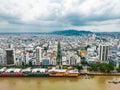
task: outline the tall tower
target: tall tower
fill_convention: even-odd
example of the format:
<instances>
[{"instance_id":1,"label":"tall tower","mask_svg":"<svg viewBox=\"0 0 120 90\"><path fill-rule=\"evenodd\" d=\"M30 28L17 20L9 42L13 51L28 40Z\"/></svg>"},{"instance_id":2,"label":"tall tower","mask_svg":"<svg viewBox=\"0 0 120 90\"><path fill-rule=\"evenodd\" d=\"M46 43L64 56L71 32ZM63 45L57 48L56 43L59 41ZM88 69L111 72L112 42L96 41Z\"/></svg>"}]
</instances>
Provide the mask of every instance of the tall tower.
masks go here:
<instances>
[{"instance_id":1,"label":"tall tower","mask_svg":"<svg viewBox=\"0 0 120 90\"><path fill-rule=\"evenodd\" d=\"M15 64L15 50L13 49L6 49L6 53L7 65L10 65Z\"/></svg>"},{"instance_id":2,"label":"tall tower","mask_svg":"<svg viewBox=\"0 0 120 90\"><path fill-rule=\"evenodd\" d=\"M95 32L93 35L92 33L92 40L94 41L96 38Z\"/></svg>"},{"instance_id":3,"label":"tall tower","mask_svg":"<svg viewBox=\"0 0 120 90\"><path fill-rule=\"evenodd\" d=\"M75 64L76 66L76 61L75 57L71 57L70 60L70 65L74 66Z\"/></svg>"},{"instance_id":4,"label":"tall tower","mask_svg":"<svg viewBox=\"0 0 120 90\"><path fill-rule=\"evenodd\" d=\"M13 48L13 44L9 44L8 47L9 48L13 49L11 48Z\"/></svg>"},{"instance_id":5,"label":"tall tower","mask_svg":"<svg viewBox=\"0 0 120 90\"><path fill-rule=\"evenodd\" d=\"M41 54L42 52L41 47L37 47L36 50L36 61L38 65L40 65L42 61Z\"/></svg>"},{"instance_id":6,"label":"tall tower","mask_svg":"<svg viewBox=\"0 0 120 90\"><path fill-rule=\"evenodd\" d=\"M99 44L102 44L102 35L100 36L100 40Z\"/></svg>"},{"instance_id":7,"label":"tall tower","mask_svg":"<svg viewBox=\"0 0 120 90\"><path fill-rule=\"evenodd\" d=\"M101 60L103 62L108 62L108 58L109 46L107 45L99 45L99 60Z\"/></svg>"}]
</instances>

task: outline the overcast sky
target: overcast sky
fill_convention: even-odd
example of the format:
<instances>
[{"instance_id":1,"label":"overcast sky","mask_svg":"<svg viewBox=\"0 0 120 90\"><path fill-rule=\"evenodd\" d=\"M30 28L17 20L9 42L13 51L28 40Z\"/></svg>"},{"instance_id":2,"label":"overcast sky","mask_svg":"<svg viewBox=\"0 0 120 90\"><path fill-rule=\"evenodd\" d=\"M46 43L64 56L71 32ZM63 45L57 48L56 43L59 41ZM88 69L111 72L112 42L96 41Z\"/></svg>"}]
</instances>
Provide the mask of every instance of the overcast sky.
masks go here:
<instances>
[{"instance_id":1,"label":"overcast sky","mask_svg":"<svg viewBox=\"0 0 120 90\"><path fill-rule=\"evenodd\" d=\"M120 31L120 0L0 0L0 32L46 32L58 30L74 29L81 30L87 30L103 32L104 31L110 31L108 32L115 31Z\"/></svg>"}]
</instances>

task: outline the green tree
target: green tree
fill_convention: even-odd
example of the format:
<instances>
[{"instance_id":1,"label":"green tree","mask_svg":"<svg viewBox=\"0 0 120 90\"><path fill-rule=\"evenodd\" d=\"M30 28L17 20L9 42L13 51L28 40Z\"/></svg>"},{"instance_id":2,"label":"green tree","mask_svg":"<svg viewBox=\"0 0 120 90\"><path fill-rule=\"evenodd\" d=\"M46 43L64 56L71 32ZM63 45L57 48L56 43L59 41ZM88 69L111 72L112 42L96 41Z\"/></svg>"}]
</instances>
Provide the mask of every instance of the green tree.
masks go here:
<instances>
[{"instance_id":1,"label":"green tree","mask_svg":"<svg viewBox=\"0 0 120 90\"><path fill-rule=\"evenodd\" d=\"M60 62L60 59L57 59L57 63L59 66Z\"/></svg>"},{"instance_id":2,"label":"green tree","mask_svg":"<svg viewBox=\"0 0 120 90\"><path fill-rule=\"evenodd\" d=\"M88 45L85 47L85 51L86 50L92 46Z\"/></svg>"},{"instance_id":3,"label":"green tree","mask_svg":"<svg viewBox=\"0 0 120 90\"><path fill-rule=\"evenodd\" d=\"M95 63L91 63L93 64L90 64L90 66L89 70L92 71L99 71L99 65Z\"/></svg>"},{"instance_id":4,"label":"green tree","mask_svg":"<svg viewBox=\"0 0 120 90\"><path fill-rule=\"evenodd\" d=\"M104 63L96 64L98 63L94 64L90 64L90 66L89 70L92 71L98 71L105 72L109 72L114 70L114 66L111 64Z\"/></svg>"},{"instance_id":5,"label":"green tree","mask_svg":"<svg viewBox=\"0 0 120 90\"><path fill-rule=\"evenodd\" d=\"M44 50L47 51L48 49L48 47L44 47Z\"/></svg>"},{"instance_id":6,"label":"green tree","mask_svg":"<svg viewBox=\"0 0 120 90\"><path fill-rule=\"evenodd\" d=\"M83 60L87 59L85 57L81 57L82 61Z\"/></svg>"},{"instance_id":7,"label":"green tree","mask_svg":"<svg viewBox=\"0 0 120 90\"><path fill-rule=\"evenodd\" d=\"M79 71L83 69L83 67L77 64L76 67Z\"/></svg>"},{"instance_id":8,"label":"green tree","mask_svg":"<svg viewBox=\"0 0 120 90\"><path fill-rule=\"evenodd\" d=\"M104 63L101 63L100 66L100 71L105 72L109 72L115 69L114 68L111 64Z\"/></svg>"},{"instance_id":9,"label":"green tree","mask_svg":"<svg viewBox=\"0 0 120 90\"><path fill-rule=\"evenodd\" d=\"M118 72L120 72L120 64L119 67L117 69Z\"/></svg>"},{"instance_id":10,"label":"green tree","mask_svg":"<svg viewBox=\"0 0 120 90\"><path fill-rule=\"evenodd\" d=\"M63 66L63 69L68 69L69 66Z\"/></svg>"},{"instance_id":11,"label":"green tree","mask_svg":"<svg viewBox=\"0 0 120 90\"><path fill-rule=\"evenodd\" d=\"M81 62L82 65L87 65L87 64L86 60L82 59Z\"/></svg>"}]
</instances>

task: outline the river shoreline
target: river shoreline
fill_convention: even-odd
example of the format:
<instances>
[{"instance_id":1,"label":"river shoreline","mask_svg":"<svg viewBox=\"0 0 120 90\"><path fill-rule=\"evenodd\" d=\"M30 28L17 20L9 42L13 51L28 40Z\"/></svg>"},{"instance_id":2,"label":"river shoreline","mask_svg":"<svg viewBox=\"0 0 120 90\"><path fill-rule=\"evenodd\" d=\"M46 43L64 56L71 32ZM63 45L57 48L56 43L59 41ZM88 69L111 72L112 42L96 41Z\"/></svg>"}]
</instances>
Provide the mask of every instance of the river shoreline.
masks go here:
<instances>
[{"instance_id":1,"label":"river shoreline","mask_svg":"<svg viewBox=\"0 0 120 90\"><path fill-rule=\"evenodd\" d=\"M102 76L120 76L120 73L108 73L96 72L88 72L84 73L80 72L79 75L89 75Z\"/></svg>"},{"instance_id":2,"label":"river shoreline","mask_svg":"<svg viewBox=\"0 0 120 90\"><path fill-rule=\"evenodd\" d=\"M34 77L41 77L50 78L48 77L57 78L75 78L83 76L87 76L85 75L90 76L94 76L92 77L97 76L112 76L110 77L115 76L120 76L120 74L110 74L106 73L102 74L89 74L83 73L85 74L80 74L76 77L64 76L0 76L0 78L13 77L13 78L16 77L18 78L25 77L29 78Z\"/></svg>"}]
</instances>

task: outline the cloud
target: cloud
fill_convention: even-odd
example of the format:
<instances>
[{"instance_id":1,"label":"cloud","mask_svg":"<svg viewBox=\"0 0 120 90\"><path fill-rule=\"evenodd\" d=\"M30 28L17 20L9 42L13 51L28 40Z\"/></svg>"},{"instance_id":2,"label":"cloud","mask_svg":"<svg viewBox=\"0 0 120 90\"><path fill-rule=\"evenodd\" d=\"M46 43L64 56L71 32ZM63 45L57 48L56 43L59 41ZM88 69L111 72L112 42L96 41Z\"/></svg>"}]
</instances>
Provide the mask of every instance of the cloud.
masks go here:
<instances>
[{"instance_id":1,"label":"cloud","mask_svg":"<svg viewBox=\"0 0 120 90\"><path fill-rule=\"evenodd\" d=\"M0 20L1 20L0 24L1 26L0 27L8 29L5 27L4 26L5 21L9 27L13 26L13 28L18 27L18 28L22 26L22 29L27 29L25 28L31 27L34 29L39 30L44 29L48 30L46 31L58 29L59 30L63 28L78 28L87 27L84 29L90 29L91 26L98 27L100 28L96 28L96 29L101 30L100 27L102 28L104 24L105 25L110 26L111 24L114 25L114 29L113 27L111 30L115 29L120 30L119 28L120 22L117 21L115 21L120 19L120 4L119 6L120 0L78 0L0 0ZM112 23L111 21L112 19Z\"/></svg>"}]
</instances>

